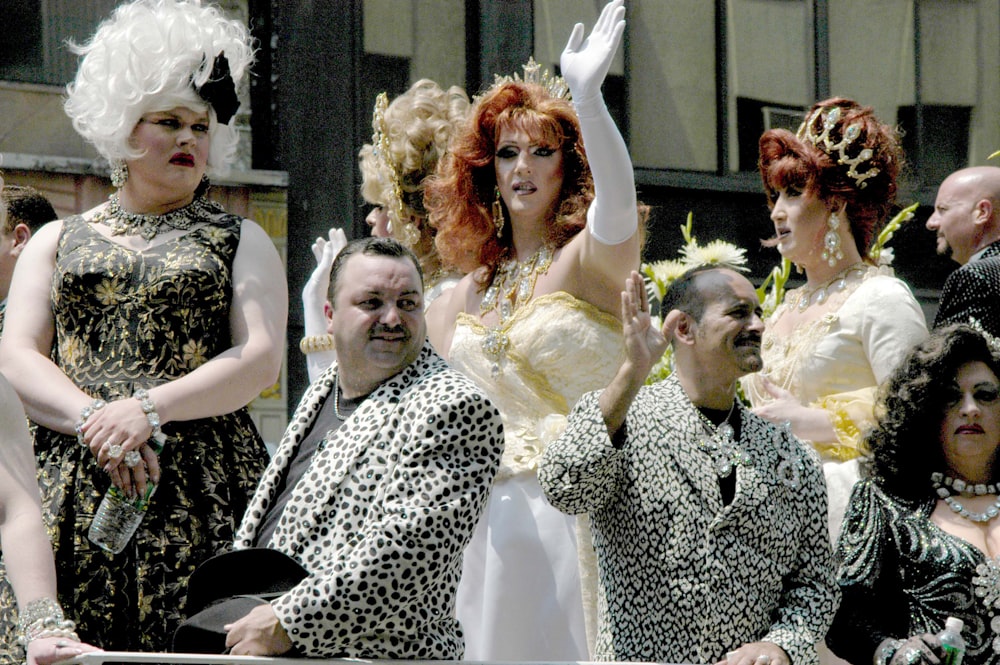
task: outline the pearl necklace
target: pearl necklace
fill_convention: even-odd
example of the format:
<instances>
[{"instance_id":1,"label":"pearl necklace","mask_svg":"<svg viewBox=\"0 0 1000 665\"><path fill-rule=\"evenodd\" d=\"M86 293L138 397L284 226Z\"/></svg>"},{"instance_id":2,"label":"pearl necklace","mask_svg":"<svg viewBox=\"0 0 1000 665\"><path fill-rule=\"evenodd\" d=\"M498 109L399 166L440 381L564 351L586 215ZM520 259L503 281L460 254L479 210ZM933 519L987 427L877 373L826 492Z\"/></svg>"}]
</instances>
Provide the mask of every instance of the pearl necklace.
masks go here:
<instances>
[{"instance_id":1,"label":"pearl necklace","mask_svg":"<svg viewBox=\"0 0 1000 665\"><path fill-rule=\"evenodd\" d=\"M203 220L206 215L222 212L221 208L201 196L197 196L187 205L161 215L134 213L125 210L120 206L119 192L114 192L109 198L109 202L105 210L94 215L93 222L105 222L111 229L113 235L140 235L145 241L151 241L163 230L188 230L196 223Z\"/></svg>"},{"instance_id":2,"label":"pearl necklace","mask_svg":"<svg viewBox=\"0 0 1000 665\"><path fill-rule=\"evenodd\" d=\"M735 398L723 422L718 425L713 424L696 406L695 410L706 431L698 436L697 443L699 449L707 453L712 457L714 470L719 478L729 477L735 466L744 465L749 465L751 460L748 454L739 450L734 439L734 429L729 421L735 409L736 403Z\"/></svg>"},{"instance_id":3,"label":"pearl necklace","mask_svg":"<svg viewBox=\"0 0 1000 665\"><path fill-rule=\"evenodd\" d=\"M977 496L983 496L997 493L997 488L995 484L969 484L961 479L954 479L939 472L931 473L932 486L938 496L957 514L962 517L978 523L986 523L1000 515L1000 496L998 496L991 506L982 513L971 511L952 496L952 489L957 493L967 492Z\"/></svg>"},{"instance_id":4,"label":"pearl necklace","mask_svg":"<svg viewBox=\"0 0 1000 665\"><path fill-rule=\"evenodd\" d=\"M797 308L799 312L803 312L812 304L813 296L817 296L816 305L822 305L834 291L841 291L845 289L850 278L854 274L863 275L867 268L862 262L849 266L821 285L814 287L804 286L797 290L789 293L789 304Z\"/></svg>"}]
</instances>

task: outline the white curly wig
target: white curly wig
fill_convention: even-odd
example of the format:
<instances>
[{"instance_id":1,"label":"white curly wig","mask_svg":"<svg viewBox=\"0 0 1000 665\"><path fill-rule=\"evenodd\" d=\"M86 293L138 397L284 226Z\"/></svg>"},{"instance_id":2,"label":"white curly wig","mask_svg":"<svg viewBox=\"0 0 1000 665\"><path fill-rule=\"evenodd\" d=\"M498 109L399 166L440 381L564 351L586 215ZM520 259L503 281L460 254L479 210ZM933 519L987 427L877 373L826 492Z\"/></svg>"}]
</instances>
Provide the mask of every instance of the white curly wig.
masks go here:
<instances>
[{"instance_id":1,"label":"white curly wig","mask_svg":"<svg viewBox=\"0 0 1000 665\"><path fill-rule=\"evenodd\" d=\"M232 118L228 124L218 124L215 111L196 92L193 85L201 86L208 80L215 57L223 52L229 63L231 74L238 91L255 57L248 29L238 21L227 18L214 6L202 6L200 0L138 0L117 8L86 44L69 46L82 57L75 80L68 85L65 109L77 132L92 144L109 162L142 156L128 143L132 132L142 115L183 106L199 112L208 110L210 118L209 172L224 172L235 155L238 138Z\"/></svg>"}]
</instances>

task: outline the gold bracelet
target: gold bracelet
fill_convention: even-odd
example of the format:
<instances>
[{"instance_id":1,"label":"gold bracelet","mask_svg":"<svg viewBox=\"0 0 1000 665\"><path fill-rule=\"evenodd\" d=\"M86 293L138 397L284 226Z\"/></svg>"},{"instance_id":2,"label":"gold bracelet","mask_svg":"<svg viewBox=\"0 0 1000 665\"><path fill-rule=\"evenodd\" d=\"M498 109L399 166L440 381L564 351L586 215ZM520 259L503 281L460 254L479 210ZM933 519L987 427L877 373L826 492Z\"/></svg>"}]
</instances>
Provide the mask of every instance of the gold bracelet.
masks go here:
<instances>
[{"instance_id":1,"label":"gold bracelet","mask_svg":"<svg viewBox=\"0 0 1000 665\"><path fill-rule=\"evenodd\" d=\"M303 337L299 344L300 350L303 354L307 354L320 351L335 351L335 344L333 336L329 334L322 335L314 335Z\"/></svg>"}]
</instances>

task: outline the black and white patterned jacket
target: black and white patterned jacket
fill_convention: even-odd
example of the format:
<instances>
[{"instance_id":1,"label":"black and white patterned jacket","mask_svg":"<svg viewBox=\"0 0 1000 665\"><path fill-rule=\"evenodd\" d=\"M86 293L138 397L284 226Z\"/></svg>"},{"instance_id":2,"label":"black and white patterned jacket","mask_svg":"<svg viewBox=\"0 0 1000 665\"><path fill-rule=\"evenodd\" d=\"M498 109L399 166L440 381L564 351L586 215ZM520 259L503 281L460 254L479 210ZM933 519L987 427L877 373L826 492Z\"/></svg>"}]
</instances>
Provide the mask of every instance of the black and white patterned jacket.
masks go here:
<instances>
[{"instance_id":1,"label":"black and white patterned jacket","mask_svg":"<svg viewBox=\"0 0 1000 665\"><path fill-rule=\"evenodd\" d=\"M823 639L838 603L826 517L826 494L822 470L814 454L795 438L740 407L741 428L739 444L750 463L737 467L736 495L728 506L723 504L719 481L708 454L697 447L697 440L706 430L675 376L641 389L626 415L626 440L620 449L612 445L594 392L579 400L561 437L546 449L538 474L547 498L561 511L590 514L599 568L599 629L594 660L633 660L681 663L716 663L742 644L765 640L783 647L794 665L818 663L815 645Z\"/></svg>"},{"instance_id":2,"label":"black and white patterned jacket","mask_svg":"<svg viewBox=\"0 0 1000 665\"><path fill-rule=\"evenodd\" d=\"M464 550L483 509L500 461L503 439L500 415L479 389L426 345L412 364L377 388L321 447L287 503L269 545L297 559L312 575L271 604L297 650L306 656L399 659L460 659L464 646L454 606ZM265 472L236 536L236 549L250 547L299 444L331 391L336 363L312 383L299 404L274 457Z\"/></svg>"}]
</instances>

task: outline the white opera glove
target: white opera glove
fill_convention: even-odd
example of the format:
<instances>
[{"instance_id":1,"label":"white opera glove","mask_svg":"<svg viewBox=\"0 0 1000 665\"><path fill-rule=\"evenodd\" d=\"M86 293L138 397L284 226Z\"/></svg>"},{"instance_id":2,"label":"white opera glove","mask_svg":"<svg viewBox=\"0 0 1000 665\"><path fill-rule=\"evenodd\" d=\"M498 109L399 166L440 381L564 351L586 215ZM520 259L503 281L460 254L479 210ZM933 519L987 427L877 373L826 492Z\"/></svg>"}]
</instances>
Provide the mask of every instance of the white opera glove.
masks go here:
<instances>
[{"instance_id":1,"label":"white opera glove","mask_svg":"<svg viewBox=\"0 0 1000 665\"><path fill-rule=\"evenodd\" d=\"M576 23L560 59L561 72L569 87L575 103L586 103L595 97L600 98L602 85L621 40L625 26L623 0L614 0L605 6L592 31L585 41L583 37L584 27L582 23Z\"/></svg>"},{"instance_id":2,"label":"white opera glove","mask_svg":"<svg viewBox=\"0 0 1000 665\"><path fill-rule=\"evenodd\" d=\"M561 72L571 91L594 181L595 198L588 211L587 226L593 238L606 245L615 245L632 238L638 227L638 220L633 169L626 145L607 109L600 89L619 45L625 28L623 0L614 0L605 6L590 35L583 41L583 24L577 23L560 58Z\"/></svg>"},{"instance_id":3,"label":"white opera glove","mask_svg":"<svg viewBox=\"0 0 1000 665\"><path fill-rule=\"evenodd\" d=\"M306 337L327 335L327 326L324 307L327 300L332 263L339 252L347 243L346 235L342 229L332 227L329 231L329 240L319 237L311 246L317 265L307 281L302 292L304 331ZM336 351L314 351L307 354L307 370L311 382L336 359Z\"/></svg>"}]
</instances>

